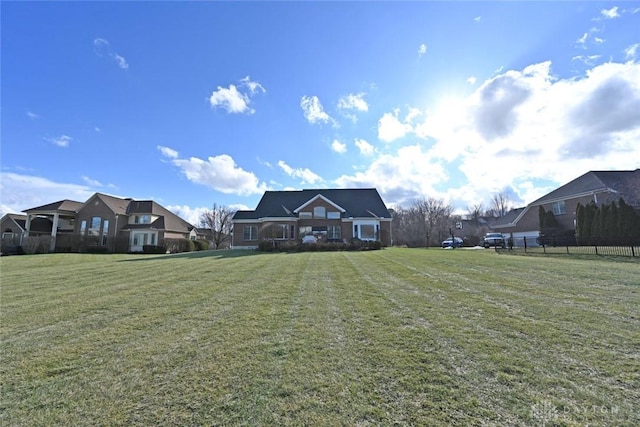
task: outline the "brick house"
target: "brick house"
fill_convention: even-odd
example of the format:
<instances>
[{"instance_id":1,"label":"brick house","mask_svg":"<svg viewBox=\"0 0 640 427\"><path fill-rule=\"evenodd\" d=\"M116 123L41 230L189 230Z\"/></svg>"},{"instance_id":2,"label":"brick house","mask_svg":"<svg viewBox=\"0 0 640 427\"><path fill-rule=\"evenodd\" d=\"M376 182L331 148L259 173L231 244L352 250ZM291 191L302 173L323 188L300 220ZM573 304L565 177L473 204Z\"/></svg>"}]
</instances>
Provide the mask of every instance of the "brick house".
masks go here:
<instances>
[{"instance_id":1,"label":"brick house","mask_svg":"<svg viewBox=\"0 0 640 427\"><path fill-rule=\"evenodd\" d=\"M107 252L133 252L142 251L144 245L164 246L166 239L196 239L196 228L154 201L148 200L139 201L128 198L120 198L100 193L96 193L84 202L65 200L25 210L25 224L22 232L24 236L50 236L50 251L73 251L99 247ZM43 221L50 223L48 230L41 230Z\"/></svg>"},{"instance_id":2,"label":"brick house","mask_svg":"<svg viewBox=\"0 0 640 427\"><path fill-rule=\"evenodd\" d=\"M349 242L354 238L366 241L378 241L387 246L391 244L391 215L376 189L309 189L297 191L266 191L254 211L237 211L233 218L232 249L255 249L261 240L272 240L280 242L300 242L306 236L313 236L321 242Z\"/></svg>"},{"instance_id":3,"label":"brick house","mask_svg":"<svg viewBox=\"0 0 640 427\"><path fill-rule=\"evenodd\" d=\"M590 171L536 200L525 207L512 210L508 214L494 222L491 227L495 232L500 232L507 238L512 237L516 242L523 237L527 237L527 244L535 244L536 238L540 237L539 209L541 205L547 211L552 211L561 230L575 230L576 224L576 210L578 203L586 205L592 202L598 205L618 202L620 198L640 212L640 169L625 171Z\"/></svg>"}]
</instances>

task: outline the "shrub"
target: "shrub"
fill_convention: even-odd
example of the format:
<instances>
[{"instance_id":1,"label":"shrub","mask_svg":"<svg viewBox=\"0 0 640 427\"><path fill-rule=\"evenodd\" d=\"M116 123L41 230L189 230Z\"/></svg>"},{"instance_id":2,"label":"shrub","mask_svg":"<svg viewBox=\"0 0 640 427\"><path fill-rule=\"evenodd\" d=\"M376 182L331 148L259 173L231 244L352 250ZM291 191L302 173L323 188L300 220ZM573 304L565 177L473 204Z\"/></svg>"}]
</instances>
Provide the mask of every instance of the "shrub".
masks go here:
<instances>
[{"instance_id":1,"label":"shrub","mask_svg":"<svg viewBox=\"0 0 640 427\"><path fill-rule=\"evenodd\" d=\"M193 240L196 252L197 251L201 251L208 250L209 248L209 242L205 240L200 239L194 241Z\"/></svg>"},{"instance_id":2,"label":"shrub","mask_svg":"<svg viewBox=\"0 0 640 427\"><path fill-rule=\"evenodd\" d=\"M28 236L23 239L22 246L25 253L27 254L48 253L51 240L51 236Z\"/></svg>"},{"instance_id":3,"label":"shrub","mask_svg":"<svg viewBox=\"0 0 640 427\"><path fill-rule=\"evenodd\" d=\"M109 247L105 246L95 246L91 245L93 246L87 246L86 251L88 253L106 253L110 252Z\"/></svg>"},{"instance_id":4,"label":"shrub","mask_svg":"<svg viewBox=\"0 0 640 427\"><path fill-rule=\"evenodd\" d=\"M274 241L268 240L262 240L258 245L258 250L262 252L271 252L278 251L278 249L276 246Z\"/></svg>"},{"instance_id":5,"label":"shrub","mask_svg":"<svg viewBox=\"0 0 640 427\"><path fill-rule=\"evenodd\" d=\"M194 241L188 239L180 238L175 239L164 239L164 245L170 253L189 252L193 251L195 247Z\"/></svg>"},{"instance_id":6,"label":"shrub","mask_svg":"<svg viewBox=\"0 0 640 427\"><path fill-rule=\"evenodd\" d=\"M143 245L143 253L156 254L162 254L166 253L166 248L162 246L152 245Z\"/></svg>"}]
</instances>

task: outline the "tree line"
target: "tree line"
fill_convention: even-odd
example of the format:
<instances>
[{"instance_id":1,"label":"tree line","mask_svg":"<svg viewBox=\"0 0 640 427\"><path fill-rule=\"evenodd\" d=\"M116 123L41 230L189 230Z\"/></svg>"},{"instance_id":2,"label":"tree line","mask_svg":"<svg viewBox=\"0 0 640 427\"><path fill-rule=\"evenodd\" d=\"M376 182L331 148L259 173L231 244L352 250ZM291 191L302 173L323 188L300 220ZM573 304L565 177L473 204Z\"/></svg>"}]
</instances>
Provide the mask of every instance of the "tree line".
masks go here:
<instances>
[{"instance_id":1,"label":"tree line","mask_svg":"<svg viewBox=\"0 0 640 427\"><path fill-rule=\"evenodd\" d=\"M585 205L578 204L576 210L576 234L579 244L591 244L597 239L601 244L603 239L612 243L617 242L623 243L640 241L640 217L633 207L628 205L621 197L617 203L613 202L607 204L597 205L593 202Z\"/></svg>"}]
</instances>

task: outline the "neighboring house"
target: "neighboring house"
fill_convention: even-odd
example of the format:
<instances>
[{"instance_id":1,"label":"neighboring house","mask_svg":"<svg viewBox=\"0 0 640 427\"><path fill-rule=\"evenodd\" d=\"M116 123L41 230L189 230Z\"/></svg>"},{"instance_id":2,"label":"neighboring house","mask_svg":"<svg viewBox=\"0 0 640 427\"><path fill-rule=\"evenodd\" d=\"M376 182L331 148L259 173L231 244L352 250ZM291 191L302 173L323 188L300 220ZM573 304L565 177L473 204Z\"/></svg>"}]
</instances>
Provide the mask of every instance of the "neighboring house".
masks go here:
<instances>
[{"instance_id":1,"label":"neighboring house","mask_svg":"<svg viewBox=\"0 0 640 427\"><path fill-rule=\"evenodd\" d=\"M27 215L10 213L4 215L0 220L0 226L2 241L2 245L21 245L26 232L26 227ZM50 234L52 227L52 221L46 218L37 218L31 222L31 229L34 234Z\"/></svg>"},{"instance_id":2,"label":"neighboring house","mask_svg":"<svg viewBox=\"0 0 640 427\"><path fill-rule=\"evenodd\" d=\"M44 235L51 235L50 251L60 251L79 250L83 248L99 247L107 252L133 252L142 251L144 245L152 245L163 246L166 239L196 239L195 227L160 205L153 201L139 201L128 198L120 198L95 192L85 203L66 200L25 210L26 216L24 234L29 236ZM40 231L34 226L44 219L52 223L48 231Z\"/></svg>"},{"instance_id":3,"label":"neighboring house","mask_svg":"<svg viewBox=\"0 0 640 427\"><path fill-rule=\"evenodd\" d=\"M349 242L354 238L366 241L379 241L384 245L391 245L391 215L376 189L311 189L296 191L266 191L254 211L237 211L232 220L233 228L231 249L252 249L257 247L260 241L265 240L300 242L306 236L313 236L320 241Z\"/></svg>"},{"instance_id":4,"label":"neighboring house","mask_svg":"<svg viewBox=\"0 0 640 427\"><path fill-rule=\"evenodd\" d=\"M535 239L540 236L539 211L540 206L554 214L560 229L567 230L575 230L576 222L576 210L578 203L586 205L592 202L598 205L618 202L620 198L640 212L640 169L625 171L590 171L540 198L523 208L514 209L491 225L491 228L497 232L501 232L505 237L512 237L516 239L527 237L527 242L535 243Z\"/></svg>"}]
</instances>

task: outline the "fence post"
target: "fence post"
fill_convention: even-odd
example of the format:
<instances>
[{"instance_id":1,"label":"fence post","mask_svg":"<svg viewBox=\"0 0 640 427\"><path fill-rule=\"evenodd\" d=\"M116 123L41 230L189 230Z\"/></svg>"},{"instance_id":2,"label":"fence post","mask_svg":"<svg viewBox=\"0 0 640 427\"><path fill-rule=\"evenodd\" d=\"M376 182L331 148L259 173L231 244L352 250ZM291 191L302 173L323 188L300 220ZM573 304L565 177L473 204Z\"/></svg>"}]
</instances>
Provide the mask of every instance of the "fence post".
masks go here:
<instances>
[{"instance_id":1,"label":"fence post","mask_svg":"<svg viewBox=\"0 0 640 427\"><path fill-rule=\"evenodd\" d=\"M526 254L527 250L527 243L526 236L523 236L524 247L524 251Z\"/></svg>"}]
</instances>

